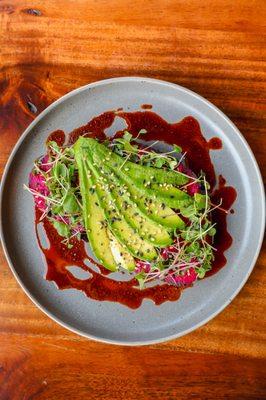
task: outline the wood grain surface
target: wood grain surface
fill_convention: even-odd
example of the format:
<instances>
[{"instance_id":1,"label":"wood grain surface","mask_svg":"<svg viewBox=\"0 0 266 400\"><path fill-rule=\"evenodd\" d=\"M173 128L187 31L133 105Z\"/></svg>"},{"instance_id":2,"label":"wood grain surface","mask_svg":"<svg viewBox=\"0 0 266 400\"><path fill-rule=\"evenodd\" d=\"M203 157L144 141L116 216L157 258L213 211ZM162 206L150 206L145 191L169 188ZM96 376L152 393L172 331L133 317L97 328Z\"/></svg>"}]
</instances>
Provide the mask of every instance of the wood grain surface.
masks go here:
<instances>
[{"instance_id":1,"label":"wood grain surface","mask_svg":"<svg viewBox=\"0 0 266 400\"><path fill-rule=\"evenodd\" d=\"M266 3L262 0L137 0L133 2L118 0L53 0L0 0L0 171L2 172L10 151L25 128L45 107L60 96L81 85L109 77L135 75L164 79L186 86L207 98L224 111L240 129L254 152L266 180L265 93L266 62L265 57L265 35ZM2 252L0 259L0 400L123 399L242 399L266 399L266 336L265 331L266 295L266 249L264 245L251 277L236 299L216 318L203 327L185 337L164 344L139 348L118 347L92 342L68 332L53 322L34 306L19 287L9 269Z\"/></svg>"}]
</instances>

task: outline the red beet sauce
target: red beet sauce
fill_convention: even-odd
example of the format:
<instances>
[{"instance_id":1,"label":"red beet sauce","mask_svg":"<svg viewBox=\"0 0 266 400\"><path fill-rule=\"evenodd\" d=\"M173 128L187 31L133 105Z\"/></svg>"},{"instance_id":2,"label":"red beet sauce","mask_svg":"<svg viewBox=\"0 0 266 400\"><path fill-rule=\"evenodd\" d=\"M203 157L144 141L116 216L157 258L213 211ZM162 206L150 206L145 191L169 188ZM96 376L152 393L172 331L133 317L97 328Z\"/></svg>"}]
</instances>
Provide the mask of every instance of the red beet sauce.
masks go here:
<instances>
[{"instance_id":1,"label":"red beet sauce","mask_svg":"<svg viewBox=\"0 0 266 400\"><path fill-rule=\"evenodd\" d=\"M173 301L178 299L180 295L180 290L172 286L164 285L145 289L141 291L137 287L137 281L133 279L129 281L116 281L109 278L106 274L107 270L88 256L85 249L85 241L72 240L73 247L69 249L61 242L62 238L48 220L44 218L43 224L47 237L51 246L47 249L42 246L39 239L39 244L47 261L47 270L46 279L55 282L59 289L63 289L74 288L83 291L89 297L95 300L107 300L121 303L131 308L137 308L141 305L143 298L150 298L158 305L168 300ZM90 278L83 280L77 278L66 268L70 266L77 266L90 273ZM85 264L85 260L89 261L100 269L99 273ZM42 213L36 209L36 222Z\"/></svg>"},{"instance_id":2,"label":"red beet sauce","mask_svg":"<svg viewBox=\"0 0 266 400\"><path fill-rule=\"evenodd\" d=\"M59 146L63 146L65 141L65 133L61 130L57 130L53 132L48 136L46 143L52 141L56 142Z\"/></svg>"},{"instance_id":3,"label":"red beet sauce","mask_svg":"<svg viewBox=\"0 0 266 400\"><path fill-rule=\"evenodd\" d=\"M59 289L75 288L84 292L90 298L101 301L106 300L120 303L134 309L139 307L145 298L152 299L154 303L158 305L168 301L175 301L180 297L181 289L167 284L159 285L141 290L137 289L137 283L135 279L128 281L117 281L110 278L105 268L97 263L88 256L85 247L85 242L72 240L73 247L69 249L61 243L62 239L48 220L44 218L43 225L50 244L49 249L43 248L39 239L39 244L46 259L47 265L46 279L55 282ZM213 189L216 183L214 168L209 155L209 149L220 149L222 144L219 138L212 138L208 143L203 136L198 121L190 116L177 123L169 124L158 115L150 111L128 113L107 112L93 119L85 125L72 131L68 138L68 143L73 144L81 135L93 137L103 140L107 137L103 131L111 126L117 114L124 119L128 125L127 129L135 137L142 128L148 132L141 137L145 140L159 140L171 144L175 144L181 147L186 154L186 159L191 170L197 173L204 171L208 181ZM217 232L214 239L215 257L210 275L215 273L227 263L224 253L232 244L232 238L228 232L226 221L227 213L217 208L213 213L212 218L216 225ZM213 190L211 200L213 204L218 204L222 198L222 208L229 211L236 198L236 192L234 188L227 186L224 178L219 177L219 184L217 189ZM77 278L68 270L68 266L77 266L90 273L89 279L81 280ZM65 133L59 130L52 133L48 139L56 141L60 146L65 143ZM85 259L98 267L99 273L85 264ZM36 209L36 226L39 222L40 212Z\"/></svg>"},{"instance_id":4,"label":"red beet sauce","mask_svg":"<svg viewBox=\"0 0 266 400\"><path fill-rule=\"evenodd\" d=\"M222 149L222 143L221 139L217 137L215 137L211 138L208 142L208 146L210 150L217 150Z\"/></svg>"},{"instance_id":5,"label":"red beet sauce","mask_svg":"<svg viewBox=\"0 0 266 400\"><path fill-rule=\"evenodd\" d=\"M152 109L153 106L150 104L142 104L141 107L143 110L148 110Z\"/></svg>"}]
</instances>

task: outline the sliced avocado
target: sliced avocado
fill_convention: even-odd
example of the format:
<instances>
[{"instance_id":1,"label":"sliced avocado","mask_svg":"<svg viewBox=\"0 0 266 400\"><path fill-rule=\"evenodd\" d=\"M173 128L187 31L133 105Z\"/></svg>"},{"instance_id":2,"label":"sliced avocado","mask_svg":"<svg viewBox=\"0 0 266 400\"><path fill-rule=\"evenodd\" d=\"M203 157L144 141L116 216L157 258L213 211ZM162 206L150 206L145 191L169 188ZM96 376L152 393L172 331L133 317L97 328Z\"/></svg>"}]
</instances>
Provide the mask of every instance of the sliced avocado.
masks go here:
<instances>
[{"instance_id":1,"label":"sliced avocado","mask_svg":"<svg viewBox=\"0 0 266 400\"><path fill-rule=\"evenodd\" d=\"M162 169L151 167L144 166L127 161L118 155L110 151L107 147L100 143L96 140L91 138L85 138L83 137L78 140L82 141L83 145L90 148L92 154L99 154L101 158L103 163L107 162L108 164L117 169L118 168L125 172L130 177L134 180L144 184L147 180L158 183L166 183L178 186L186 184L190 180L187 176L177 171L166 171Z\"/></svg>"},{"instance_id":2,"label":"sliced avocado","mask_svg":"<svg viewBox=\"0 0 266 400\"><path fill-rule=\"evenodd\" d=\"M165 203L157 201L156 199L146 196L138 192L139 189L133 186L128 187L129 192L133 195L138 206L140 210L145 213L154 221L172 230L177 229L181 229L185 226L185 222L169 207Z\"/></svg>"},{"instance_id":3,"label":"sliced avocado","mask_svg":"<svg viewBox=\"0 0 266 400\"><path fill-rule=\"evenodd\" d=\"M118 267L113 256L110 246L110 242L108 234L108 229L106 226L103 211L99 205L97 194L92 188L92 184L83 165L82 154L79 149L79 145L77 143L74 147L76 161L77 161L82 199L83 203L83 215L87 236L94 254L107 270L116 271Z\"/></svg>"},{"instance_id":4,"label":"sliced avocado","mask_svg":"<svg viewBox=\"0 0 266 400\"><path fill-rule=\"evenodd\" d=\"M173 196L172 191L169 192L166 202L164 195L160 202L158 199L157 192L153 191L149 189L137 186L132 181L123 171L110 167L106 165L102 164L101 168L102 172L108 175L113 172L125 186L137 205L144 215L145 214L151 219L156 222L165 227L175 229L179 229L183 228L185 224L183 220L166 204L170 202L174 204L176 208L185 207L187 203L192 204L193 200L191 197L189 200L182 200L182 202L174 202L171 196ZM94 157L95 161L101 162L95 155Z\"/></svg>"},{"instance_id":5,"label":"sliced avocado","mask_svg":"<svg viewBox=\"0 0 266 400\"><path fill-rule=\"evenodd\" d=\"M93 152L93 157L96 165L101 165L102 172L108 175L113 171L115 174L124 185L127 185L128 191L131 195L140 210L149 217L149 218L165 227L172 229L179 229L183 228L185 224L181 218L167 205L163 198L157 199L157 193L151 190L147 190L141 184L141 188L137 187L132 180L123 170L111 165L107 165L108 161L104 163L102 161L102 157ZM91 152L95 141L91 144L91 139L85 138L80 138L79 141L84 148ZM168 192L167 197L168 197L167 202L173 203L173 199L170 197L172 193ZM183 200L182 203L174 204L175 208L186 205Z\"/></svg>"},{"instance_id":6,"label":"sliced avocado","mask_svg":"<svg viewBox=\"0 0 266 400\"><path fill-rule=\"evenodd\" d=\"M157 256L156 248L151 244L145 241L127 222L117 207L110 193L110 187L103 182L103 179L97 179L97 173L95 167L91 161L89 152L87 151L85 155L83 151L83 157L86 157L85 162L93 184L91 188L95 188L101 208L103 209L106 220L111 231L118 241L135 257L148 261L153 261Z\"/></svg>"},{"instance_id":7,"label":"sliced avocado","mask_svg":"<svg viewBox=\"0 0 266 400\"><path fill-rule=\"evenodd\" d=\"M96 161L102 165L106 164L117 172L125 173L130 181L140 189L144 195L154 196L166 205L172 208L178 209L183 208L193 203L193 198L183 191L173 186L173 184L179 185L187 182L188 178L178 172L166 171L151 167L143 166L129 162L112 152L103 145L93 139L87 138L82 138L83 146L87 146L95 162ZM134 166L135 172L132 170Z\"/></svg>"},{"instance_id":8,"label":"sliced avocado","mask_svg":"<svg viewBox=\"0 0 266 400\"><path fill-rule=\"evenodd\" d=\"M186 193L177 188L170 185L164 186L161 184L156 183L152 184L148 182L148 184L136 181L135 184L140 190L143 194L151 196L155 196L157 200L162 202L168 206L172 208L177 209L183 208L193 203L193 198ZM132 178L130 178L132 181L133 184Z\"/></svg>"},{"instance_id":9,"label":"sliced avocado","mask_svg":"<svg viewBox=\"0 0 266 400\"><path fill-rule=\"evenodd\" d=\"M103 208L106 219L109 227L112 232L119 242L125 245L128 251L135 257L145 260L150 261L156 258L157 253L154 246L144 240L127 222L117 208L115 203L111 195L110 195L108 187L104 187L101 183L95 181L96 189L101 206Z\"/></svg>"},{"instance_id":10,"label":"sliced avocado","mask_svg":"<svg viewBox=\"0 0 266 400\"><path fill-rule=\"evenodd\" d=\"M118 266L120 266L125 269L129 271L134 271L136 265L133 257L117 240L108 228L108 235L110 242L110 246L114 259Z\"/></svg>"},{"instance_id":11,"label":"sliced avocado","mask_svg":"<svg viewBox=\"0 0 266 400\"><path fill-rule=\"evenodd\" d=\"M109 168L108 173L105 177L99 173L98 167L95 167L95 172L99 180L101 178L110 194L118 210L132 228L148 242L149 242L155 246L164 247L172 243L172 239L166 228L148 218L148 216L140 210L134 200L131 199L130 193L127 189L115 175Z\"/></svg>"},{"instance_id":12,"label":"sliced avocado","mask_svg":"<svg viewBox=\"0 0 266 400\"><path fill-rule=\"evenodd\" d=\"M184 221L169 207L164 203L159 201L155 198L157 194L153 193L152 195L146 194L148 193L143 194L143 191L136 187L128 177L128 176L121 171L113 169L103 164L101 167L102 172L109 176L112 172L118 178L122 185L129 193L141 212L147 216L147 217L168 229L182 229L185 225Z\"/></svg>"}]
</instances>

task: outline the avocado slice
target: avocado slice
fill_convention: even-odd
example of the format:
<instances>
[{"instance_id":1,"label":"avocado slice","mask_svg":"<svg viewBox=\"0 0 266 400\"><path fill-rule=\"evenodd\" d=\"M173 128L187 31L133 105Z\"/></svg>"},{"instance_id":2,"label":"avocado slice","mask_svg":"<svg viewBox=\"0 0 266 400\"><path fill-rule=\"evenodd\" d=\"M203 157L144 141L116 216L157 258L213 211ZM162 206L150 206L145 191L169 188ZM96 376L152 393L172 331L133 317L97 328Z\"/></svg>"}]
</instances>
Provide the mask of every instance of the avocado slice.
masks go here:
<instances>
[{"instance_id":1,"label":"avocado slice","mask_svg":"<svg viewBox=\"0 0 266 400\"><path fill-rule=\"evenodd\" d=\"M169 229L169 230L180 229L184 228L185 222L179 217L177 213L173 211L170 207L166 206L165 203L157 201L154 197L149 197L140 192L139 193L139 189L133 186L129 185L128 189L134 198L136 203L141 211L154 221Z\"/></svg>"},{"instance_id":2,"label":"avocado slice","mask_svg":"<svg viewBox=\"0 0 266 400\"><path fill-rule=\"evenodd\" d=\"M101 172L108 175L113 171L119 180L124 185L126 185L129 192L140 210L149 217L149 218L167 228L172 229L179 229L183 228L185 224L181 218L168 206L164 200L165 198L157 200L157 193L150 190L144 190L148 188L144 188L142 184L141 188L137 187L130 177L126 173L123 169L119 169L116 164L107 165L108 160L104 164L101 160L105 157L106 151L110 152L105 146L101 145L101 147L105 151L103 156L96 154L97 152L91 153L95 146L95 140L93 139L83 137L78 140L84 149L85 147L92 155L96 165L101 165ZM168 192L168 200L173 202L171 197L169 198L172 194ZM184 202L178 204L178 206L185 206ZM174 206L177 206L176 202Z\"/></svg>"},{"instance_id":3,"label":"avocado slice","mask_svg":"<svg viewBox=\"0 0 266 400\"><path fill-rule=\"evenodd\" d=\"M105 165L101 165L101 172L109 176L111 173L115 174L116 178L119 179L120 183L124 189L128 192L140 211L149 218L164 227L170 230L178 229L182 229L185 225L184 221L180 218L176 212L175 212L163 202L161 202L154 198L154 193L151 195L145 193L133 184L126 174L121 171L113 169Z\"/></svg>"},{"instance_id":4,"label":"avocado slice","mask_svg":"<svg viewBox=\"0 0 266 400\"><path fill-rule=\"evenodd\" d=\"M119 212L111 195L108 186L104 185L101 179L97 179L97 170L91 161L90 154L87 147L83 147L82 141L78 141L75 145L75 155L77 159L82 166L83 170L83 175L81 175L81 179L83 182L85 173L86 173L86 178L90 183L90 189L95 190L99 201L99 204L103 211L109 228L118 241L134 256L147 261L153 261L157 256L157 252L154 246L144 240L137 233L126 221L121 213Z\"/></svg>"},{"instance_id":5,"label":"avocado slice","mask_svg":"<svg viewBox=\"0 0 266 400\"><path fill-rule=\"evenodd\" d=\"M155 247L151 244L145 241L127 222L116 206L115 202L111 195L109 190L109 186L104 184L100 179L97 179L97 172L95 175L95 168L87 158L88 165L90 168L92 176L92 180L94 183L100 204L104 212L106 220L111 231L118 241L135 257L148 261L152 261L157 257L157 253Z\"/></svg>"},{"instance_id":6,"label":"avocado slice","mask_svg":"<svg viewBox=\"0 0 266 400\"><path fill-rule=\"evenodd\" d=\"M135 263L134 259L120 243L116 239L112 234L107 225L103 211L99 204L99 200L96 192L94 188L92 188L93 184L89 176L88 171L85 170L84 165L82 151L78 142L74 147L76 161L78 166L80 185L83 203L83 213L87 236L93 251L95 255L104 266L106 268L112 271L117 271L119 266L132 272L135 268Z\"/></svg>"},{"instance_id":7,"label":"avocado slice","mask_svg":"<svg viewBox=\"0 0 266 400\"><path fill-rule=\"evenodd\" d=\"M140 190L144 194L151 196L155 196L157 200L162 202L171 208L178 209L186 207L193 203L193 198L186 193L175 187L171 185L167 184L163 184L153 183L153 184L148 181L148 183L138 182L138 180L135 184ZM133 184L132 178L129 179L131 180Z\"/></svg>"},{"instance_id":8,"label":"avocado slice","mask_svg":"<svg viewBox=\"0 0 266 400\"><path fill-rule=\"evenodd\" d=\"M173 186L174 184L179 185L187 182L188 178L184 175L178 172L166 171L151 167L143 166L129 162L111 151L103 145L93 139L87 138L82 138L84 145L89 148L93 158L97 163L103 165L105 164L118 171L125 173L130 181L141 190L143 194L154 196L156 193L156 198L169 207L177 209L183 208L193 203L193 198L183 191Z\"/></svg>"},{"instance_id":9,"label":"avocado slice","mask_svg":"<svg viewBox=\"0 0 266 400\"><path fill-rule=\"evenodd\" d=\"M127 222L143 239L155 246L164 247L171 244L173 241L167 229L159 224L148 218L146 214L142 213L135 202L131 198L126 186L121 185L121 182L110 169L109 173L104 175L100 174L98 168L94 167L94 171L98 179L102 178L101 182L105 185L105 190L109 192L113 200L116 207Z\"/></svg>"},{"instance_id":10,"label":"avocado slice","mask_svg":"<svg viewBox=\"0 0 266 400\"><path fill-rule=\"evenodd\" d=\"M114 259L118 266L120 266L130 272L134 271L136 265L133 256L128 252L124 249L124 248L117 240L108 228L108 235L110 242L110 246Z\"/></svg>"},{"instance_id":11,"label":"avocado slice","mask_svg":"<svg viewBox=\"0 0 266 400\"><path fill-rule=\"evenodd\" d=\"M99 205L97 194L92 188L92 183L88 177L87 172L84 168L82 158L82 154L79 150L79 144L74 146L75 156L77 162L79 175L80 187L83 203L83 215L87 236L94 254L103 265L106 268L111 271L116 271L118 267L113 256L110 246L110 240L108 234L108 229L106 226L103 211Z\"/></svg>"},{"instance_id":12,"label":"avocado slice","mask_svg":"<svg viewBox=\"0 0 266 400\"><path fill-rule=\"evenodd\" d=\"M143 184L148 181L165 184L164 183L171 184L177 186L183 185L187 183L189 179L186 175L177 171L166 171L162 169L151 167L144 166L127 161L118 155L110 151L107 147L100 143L96 140L92 138L80 138L84 145L89 147L91 154L98 154L101 158L103 163L107 163L113 167L118 168L124 171L130 177L135 181Z\"/></svg>"}]
</instances>

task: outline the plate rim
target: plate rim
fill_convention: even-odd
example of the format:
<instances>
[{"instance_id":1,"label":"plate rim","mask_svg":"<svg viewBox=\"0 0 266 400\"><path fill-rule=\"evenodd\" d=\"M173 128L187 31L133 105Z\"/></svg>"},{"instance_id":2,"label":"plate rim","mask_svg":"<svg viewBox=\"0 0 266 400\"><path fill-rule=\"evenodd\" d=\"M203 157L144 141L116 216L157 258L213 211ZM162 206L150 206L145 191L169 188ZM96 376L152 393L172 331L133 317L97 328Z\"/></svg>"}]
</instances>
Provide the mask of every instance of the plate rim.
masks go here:
<instances>
[{"instance_id":1,"label":"plate rim","mask_svg":"<svg viewBox=\"0 0 266 400\"><path fill-rule=\"evenodd\" d=\"M204 325L214 318L228 306L241 290L247 281L255 265L261 249L264 235L265 225L265 194L263 181L257 161L247 141L236 126L219 108L199 94L178 84L159 79L135 76L129 76L127 77L119 77L106 79L86 84L71 91L62 96L53 102L38 115L28 126L21 135L12 150L5 165L2 175L0 193L0 237L2 244L3 251L10 269L23 291L38 308L51 319L63 327L74 333L91 340L117 345L136 346L149 345L169 341L183 336L195 330ZM128 81L143 82L147 82L153 84L158 84L175 88L199 100L219 114L232 129L241 141L251 159L261 192L262 218L258 243L247 273L231 296L215 311L201 321L191 327L180 332L169 336L150 340L141 340L131 341L111 339L90 334L72 326L54 315L32 295L19 276L10 258L6 245L2 215L3 213L3 198L6 180L13 160L20 146L29 133L42 118L46 115L54 108L69 98L87 89L113 83L122 82L130 82Z\"/></svg>"}]
</instances>

